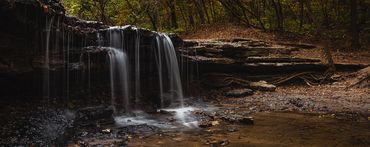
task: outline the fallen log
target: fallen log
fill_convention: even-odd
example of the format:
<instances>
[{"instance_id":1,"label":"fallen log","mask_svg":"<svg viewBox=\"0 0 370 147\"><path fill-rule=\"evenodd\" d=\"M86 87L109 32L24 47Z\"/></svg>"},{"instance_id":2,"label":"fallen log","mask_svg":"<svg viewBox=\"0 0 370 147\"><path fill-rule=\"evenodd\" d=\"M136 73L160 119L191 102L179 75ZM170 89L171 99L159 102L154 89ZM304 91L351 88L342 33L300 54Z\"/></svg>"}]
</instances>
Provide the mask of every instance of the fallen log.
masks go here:
<instances>
[{"instance_id":1,"label":"fallen log","mask_svg":"<svg viewBox=\"0 0 370 147\"><path fill-rule=\"evenodd\" d=\"M345 81L348 83L349 83L348 89L349 88L363 88L370 87L370 66L368 67L363 69L358 71L358 72L351 74L352 78L351 78Z\"/></svg>"}]
</instances>

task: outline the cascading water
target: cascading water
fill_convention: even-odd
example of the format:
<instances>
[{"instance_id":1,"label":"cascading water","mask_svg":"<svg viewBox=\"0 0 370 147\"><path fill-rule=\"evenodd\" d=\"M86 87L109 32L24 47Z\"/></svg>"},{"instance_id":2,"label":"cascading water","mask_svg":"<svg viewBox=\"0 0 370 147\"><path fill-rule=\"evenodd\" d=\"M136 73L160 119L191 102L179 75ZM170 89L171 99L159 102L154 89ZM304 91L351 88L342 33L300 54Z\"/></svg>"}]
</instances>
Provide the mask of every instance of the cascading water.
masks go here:
<instances>
[{"instance_id":1,"label":"cascading water","mask_svg":"<svg viewBox=\"0 0 370 147\"><path fill-rule=\"evenodd\" d=\"M54 17L50 18L51 19L47 18L46 20L45 37L45 56L44 67L43 84L43 88L44 96L47 100L48 101L49 96L50 98L50 71L49 73L50 67L50 47L50 37L52 30L52 28Z\"/></svg>"},{"instance_id":2,"label":"cascading water","mask_svg":"<svg viewBox=\"0 0 370 147\"><path fill-rule=\"evenodd\" d=\"M163 47L163 45L161 43L161 37L159 35L156 37L157 49L157 59L159 59L155 61L157 61L158 73L159 84L160 96L159 94L160 98L162 108L164 106L163 89L163 82L162 65L162 56L161 51Z\"/></svg>"},{"instance_id":3,"label":"cascading water","mask_svg":"<svg viewBox=\"0 0 370 147\"><path fill-rule=\"evenodd\" d=\"M158 62L157 60L158 70L160 91L160 95L162 107L163 107L164 95L164 90L163 83L165 82L164 80L169 81L169 87L167 92L168 92L170 97L172 101L178 100L179 104L180 102L180 107L183 107L184 105L182 86L178 62L176 54L175 49L171 40L167 35L163 34L159 34L156 38L158 51ZM165 71L162 71L164 66L167 67L167 78L169 79L164 79L163 74L161 74ZM162 57L164 60L164 65L161 64L163 64Z\"/></svg>"},{"instance_id":4,"label":"cascading water","mask_svg":"<svg viewBox=\"0 0 370 147\"><path fill-rule=\"evenodd\" d=\"M158 80L159 90L157 91L160 98L160 106L165 107L164 101L173 102L177 102L178 105L173 105L173 107L183 107L184 104L183 99L183 94L181 81L178 62L176 52L171 40L166 34L156 33L155 42L157 44L152 44L151 51L144 52L141 55L142 49L140 46L142 40L140 36L142 30L130 26L116 27L112 27L106 30L106 36L103 38L99 32L97 35L99 46L105 46L109 51L111 89L112 101L112 106L116 105L116 101L124 100L123 107L125 108L125 112L129 112L133 105L137 106L142 103L143 96L141 93L142 88L147 90L149 85L142 87L143 78L152 77L157 74L152 73L153 70L148 68L151 65L145 66L140 66L145 64L146 65L153 61L156 63L157 67L154 71L158 72ZM154 52L156 56L154 59L150 57L152 55L148 52ZM105 38L109 39L107 43L100 41ZM130 96L131 91L134 92L132 101L130 101L131 95ZM140 73L145 71L145 76ZM129 64L130 60L133 64Z\"/></svg>"},{"instance_id":5,"label":"cascading water","mask_svg":"<svg viewBox=\"0 0 370 147\"><path fill-rule=\"evenodd\" d=\"M124 51L126 48L125 40L125 36L122 31L129 26L125 26L123 27L113 27L108 30L109 41L108 48L108 53L110 64L110 72L111 100L111 104L113 107L116 114L117 112L115 105L119 98L121 100L126 113L130 112L130 99L129 76L129 70L128 57ZM97 34L99 40L101 38L101 34ZM98 40L100 46L102 43Z\"/></svg>"},{"instance_id":6,"label":"cascading water","mask_svg":"<svg viewBox=\"0 0 370 147\"><path fill-rule=\"evenodd\" d=\"M125 109L125 113L130 112L129 94L128 75L128 59L125 53L121 50L114 48L109 48L108 54L110 62L110 70L111 96L112 100L111 102L114 109L115 109L116 102L119 97L123 100L123 105Z\"/></svg>"},{"instance_id":7,"label":"cascading water","mask_svg":"<svg viewBox=\"0 0 370 147\"><path fill-rule=\"evenodd\" d=\"M135 102L138 103L139 101L140 96L141 98L140 81L140 34L138 29L136 28L134 28L134 29L136 33L135 48Z\"/></svg>"}]
</instances>

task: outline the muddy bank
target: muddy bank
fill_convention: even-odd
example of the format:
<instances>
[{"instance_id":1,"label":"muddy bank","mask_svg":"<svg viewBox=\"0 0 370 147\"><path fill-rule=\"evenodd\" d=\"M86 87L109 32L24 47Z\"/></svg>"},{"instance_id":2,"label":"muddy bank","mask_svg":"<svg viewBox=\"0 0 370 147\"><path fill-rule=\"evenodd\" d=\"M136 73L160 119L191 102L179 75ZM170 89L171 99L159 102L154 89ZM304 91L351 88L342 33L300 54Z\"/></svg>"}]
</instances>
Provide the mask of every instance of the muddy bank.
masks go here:
<instances>
[{"instance_id":1,"label":"muddy bank","mask_svg":"<svg viewBox=\"0 0 370 147\"><path fill-rule=\"evenodd\" d=\"M258 91L253 95L239 98L229 98L224 94L232 88L225 88L211 91L205 99L209 102L217 106L234 108L243 109L243 110L251 113L269 111L284 111L310 113L331 113L341 115L348 115L349 117L353 115L366 118L370 113L370 92L368 88L361 88L347 89L338 85L324 85L311 87L306 85L288 85L284 86L276 87L276 91L272 92Z\"/></svg>"}]
</instances>

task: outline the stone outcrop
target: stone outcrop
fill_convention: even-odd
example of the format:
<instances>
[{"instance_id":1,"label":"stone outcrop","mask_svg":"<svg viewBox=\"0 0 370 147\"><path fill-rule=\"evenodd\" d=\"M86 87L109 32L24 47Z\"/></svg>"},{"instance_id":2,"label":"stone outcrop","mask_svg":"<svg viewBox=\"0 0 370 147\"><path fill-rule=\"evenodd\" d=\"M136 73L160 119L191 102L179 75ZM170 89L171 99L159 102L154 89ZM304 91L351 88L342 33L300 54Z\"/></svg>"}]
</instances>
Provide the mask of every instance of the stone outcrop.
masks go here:
<instances>
[{"instance_id":1,"label":"stone outcrop","mask_svg":"<svg viewBox=\"0 0 370 147\"><path fill-rule=\"evenodd\" d=\"M261 80L280 84L287 81L297 79L303 79L307 82L309 77L313 75L321 78L314 78L309 80L321 82L326 75L325 75L329 65L322 63L320 57L314 58L299 58L294 56L293 52L305 49L317 49L314 45L302 43L284 43L278 42L276 43L246 38L236 38L232 39L197 40L184 40L183 46L179 48L186 63L198 69L193 73L203 75L203 79L207 79L209 73L221 75L223 74L230 75L236 79L244 79L254 81L259 85L265 85L259 81ZM342 71L354 71L366 67L366 65L348 64L335 64L337 70ZM263 90L274 90L275 86L271 87L267 82L268 88ZM221 79L230 79L230 76L225 76ZM220 85L219 82L213 82L213 85Z\"/></svg>"}]
</instances>

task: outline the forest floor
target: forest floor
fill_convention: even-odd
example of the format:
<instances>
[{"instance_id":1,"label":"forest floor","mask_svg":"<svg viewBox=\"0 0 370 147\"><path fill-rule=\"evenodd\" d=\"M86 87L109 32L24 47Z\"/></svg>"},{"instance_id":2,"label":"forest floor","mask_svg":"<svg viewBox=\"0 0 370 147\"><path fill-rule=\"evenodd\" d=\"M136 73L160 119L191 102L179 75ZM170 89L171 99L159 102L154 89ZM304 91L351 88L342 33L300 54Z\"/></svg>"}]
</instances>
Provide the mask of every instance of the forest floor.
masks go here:
<instances>
[{"instance_id":1,"label":"forest floor","mask_svg":"<svg viewBox=\"0 0 370 147\"><path fill-rule=\"evenodd\" d=\"M248 38L260 40L268 42L279 43L279 42L286 43L307 43L312 44L318 47L315 49L302 49L298 51L292 52L296 57L313 58L321 58L322 50L321 50L326 42L330 42L318 37L308 37L304 35L299 35L291 33L268 32L258 29L242 26L230 24L221 24L219 25L214 25L210 26L208 25L197 28L196 31L186 33L181 36L184 39L197 39L201 40L218 39ZM342 63L365 64L370 64L370 47L365 47L365 49L360 50L356 51L347 49L349 45L348 41L339 40L328 43L335 63Z\"/></svg>"}]
</instances>

